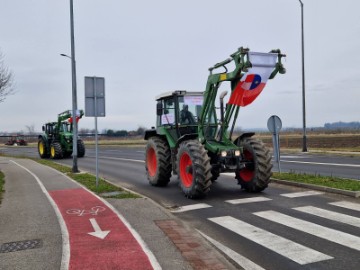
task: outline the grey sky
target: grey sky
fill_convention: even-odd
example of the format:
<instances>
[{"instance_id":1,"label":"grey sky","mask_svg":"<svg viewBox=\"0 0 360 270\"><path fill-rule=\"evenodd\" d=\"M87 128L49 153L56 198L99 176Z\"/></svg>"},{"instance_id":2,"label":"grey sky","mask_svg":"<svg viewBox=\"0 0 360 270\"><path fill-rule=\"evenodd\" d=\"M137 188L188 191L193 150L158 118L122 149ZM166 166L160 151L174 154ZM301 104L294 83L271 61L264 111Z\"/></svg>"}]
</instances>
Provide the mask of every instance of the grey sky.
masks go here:
<instances>
[{"instance_id":1,"label":"grey sky","mask_svg":"<svg viewBox=\"0 0 360 270\"><path fill-rule=\"evenodd\" d=\"M204 90L210 66L225 59L240 46L247 46L253 51L267 52L278 47L288 56L284 62L287 73L268 81L266 88L254 103L241 109L238 126L244 128L265 128L267 119L274 114L281 118L285 127L302 127L301 78L301 58L300 5L298 0L255 0L251 1L229 0L185 0L179 1L159 0L117 1L74 0L76 61L77 69L78 107L84 109L84 76L106 77L106 118L99 118L98 129L135 129L139 126L150 127L155 124L155 104L154 97L163 92L179 89L198 91ZM1 30L0 49L5 57L5 62L15 75L17 93L0 104L0 132L26 130L25 126L34 125L39 132L43 123L56 119L57 114L71 108L71 64L69 58L61 57L60 53L70 54L69 0L1 0L1 13L0 20ZM325 122L347 121L360 121L360 79L360 15L360 0L303 0L305 16L305 50L307 126L323 126ZM85 118L79 122L79 128L94 128L94 118Z\"/></svg>"}]
</instances>

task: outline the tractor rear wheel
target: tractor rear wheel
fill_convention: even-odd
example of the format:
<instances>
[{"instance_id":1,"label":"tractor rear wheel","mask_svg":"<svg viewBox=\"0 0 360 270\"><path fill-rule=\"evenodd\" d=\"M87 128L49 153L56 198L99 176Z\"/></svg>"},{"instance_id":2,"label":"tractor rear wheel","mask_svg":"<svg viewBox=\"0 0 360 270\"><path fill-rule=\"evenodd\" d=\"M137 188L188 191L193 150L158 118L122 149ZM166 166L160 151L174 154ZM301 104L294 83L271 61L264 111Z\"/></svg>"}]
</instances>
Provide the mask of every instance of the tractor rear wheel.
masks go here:
<instances>
[{"instance_id":1,"label":"tractor rear wheel","mask_svg":"<svg viewBox=\"0 0 360 270\"><path fill-rule=\"evenodd\" d=\"M151 185L156 186L165 186L169 183L171 176L172 169L171 156L171 152L169 147L166 141L158 137L151 137L148 141L146 146L145 153L145 167L148 180Z\"/></svg>"},{"instance_id":2,"label":"tractor rear wheel","mask_svg":"<svg viewBox=\"0 0 360 270\"><path fill-rule=\"evenodd\" d=\"M61 146L61 144L57 142L55 142L51 144L50 149L50 158L55 159L59 159L63 158L63 152Z\"/></svg>"},{"instance_id":3,"label":"tractor rear wheel","mask_svg":"<svg viewBox=\"0 0 360 270\"><path fill-rule=\"evenodd\" d=\"M78 140L77 143L77 150L78 154L77 152L79 158L80 158L84 157L85 153L85 146L83 141L82 140Z\"/></svg>"},{"instance_id":4,"label":"tractor rear wheel","mask_svg":"<svg viewBox=\"0 0 360 270\"><path fill-rule=\"evenodd\" d=\"M44 139L39 139L38 142L38 151L40 158L48 158L49 156L47 147L45 142Z\"/></svg>"},{"instance_id":5,"label":"tractor rear wheel","mask_svg":"<svg viewBox=\"0 0 360 270\"><path fill-rule=\"evenodd\" d=\"M271 157L270 152L261 141L250 137L247 137L240 141L240 145L243 147L243 154L246 161L246 167L236 172L236 178L243 189L250 192L259 192L265 189L269 184L272 173L271 171L272 169Z\"/></svg>"},{"instance_id":6,"label":"tractor rear wheel","mask_svg":"<svg viewBox=\"0 0 360 270\"><path fill-rule=\"evenodd\" d=\"M212 177L211 170L210 159L203 145L199 142L195 140L189 140L191 141L186 141L180 144L178 151L177 157L177 161L178 175L180 186L186 197L194 199L203 197L209 192L212 181L211 182Z\"/></svg>"}]
</instances>

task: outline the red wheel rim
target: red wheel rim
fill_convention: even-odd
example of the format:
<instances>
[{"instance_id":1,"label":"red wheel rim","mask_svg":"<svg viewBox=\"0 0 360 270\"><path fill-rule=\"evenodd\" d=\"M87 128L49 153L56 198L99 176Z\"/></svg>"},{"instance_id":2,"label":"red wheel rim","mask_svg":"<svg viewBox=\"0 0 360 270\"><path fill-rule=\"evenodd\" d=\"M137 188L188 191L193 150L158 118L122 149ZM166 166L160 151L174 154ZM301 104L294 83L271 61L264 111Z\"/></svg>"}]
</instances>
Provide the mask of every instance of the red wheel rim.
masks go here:
<instances>
[{"instance_id":1,"label":"red wheel rim","mask_svg":"<svg viewBox=\"0 0 360 270\"><path fill-rule=\"evenodd\" d=\"M181 180L184 186L188 188L189 187L192 185L193 180L193 176L191 168L192 168L192 162L190 156L188 155L189 154L185 152L181 155L179 167L180 175Z\"/></svg>"},{"instance_id":2,"label":"red wheel rim","mask_svg":"<svg viewBox=\"0 0 360 270\"><path fill-rule=\"evenodd\" d=\"M151 177L155 176L157 168L157 163L156 154L154 148L149 148L147 152L147 164L148 172Z\"/></svg>"},{"instance_id":3,"label":"red wheel rim","mask_svg":"<svg viewBox=\"0 0 360 270\"><path fill-rule=\"evenodd\" d=\"M246 167L239 172L240 176L243 181L248 182L252 180L254 176L255 172L255 168L251 169ZM254 159L252 153L249 151L244 149L244 154L243 152L245 159L249 162L254 162Z\"/></svg>"}]
</instances>

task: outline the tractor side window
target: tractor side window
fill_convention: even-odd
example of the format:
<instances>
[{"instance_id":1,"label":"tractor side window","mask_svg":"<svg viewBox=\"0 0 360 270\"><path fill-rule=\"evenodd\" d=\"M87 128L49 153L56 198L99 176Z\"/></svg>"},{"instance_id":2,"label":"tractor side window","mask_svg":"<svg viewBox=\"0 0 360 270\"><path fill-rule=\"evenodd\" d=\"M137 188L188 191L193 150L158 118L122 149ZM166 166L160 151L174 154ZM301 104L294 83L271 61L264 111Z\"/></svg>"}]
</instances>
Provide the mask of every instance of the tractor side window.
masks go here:
<instances>
[{"instance_id":1,"label":"tractor side window","mask_svg":"<svg viewBox=\"0 0 360 270\"><path fill-rule=\"evenodd\" d=\"M175 105L174 98L169 98L171 99L166 99L162 101L163 103L163 112L161 116L161 125L171 125L175 124Z\"/></svg>"}]
</instances>

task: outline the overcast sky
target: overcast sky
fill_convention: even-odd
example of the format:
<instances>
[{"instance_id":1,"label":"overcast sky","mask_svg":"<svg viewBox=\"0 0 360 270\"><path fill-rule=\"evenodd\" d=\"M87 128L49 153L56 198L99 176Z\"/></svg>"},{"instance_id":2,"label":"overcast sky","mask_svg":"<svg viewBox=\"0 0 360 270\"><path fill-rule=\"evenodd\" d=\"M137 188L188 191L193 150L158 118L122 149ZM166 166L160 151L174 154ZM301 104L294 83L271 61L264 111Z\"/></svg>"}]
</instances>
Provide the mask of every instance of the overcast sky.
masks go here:
<instances>
[{"instance_id":1,"label":"overcast sky","mask_svg":"<svg viewBox=\"0 0 360 270\"><path fill-rule=\"evenodd\" d=\"M106 117L98 118L98 129L132 130L142 126L149 128L155 124L155 97L163 92L180 89L195 91L204 91L209 67L225 59L240 46L248 46L252 51L267 52L278 47L288 56L284 62L287 72L270 80L260 96L250 105L241 109L237 126L243 128L266 128L267 120L271 115L278 115L282 120L284 127L302 127L301 40L301 8L298 0L183 0L179 1L163 0L97 0L74 0L75 38L78 108L84 108L84 76L105 77L106 99ZM26 130L26 126L34 125L37 132L44 122L56 120L57 114L71 108L71 61L59 53L71 54L70 39L69 0L1 0L1 24L0 50L5 57L4 62L14 72L16 84L16 94L8 97L0 106L0 132ZM360 0L304 0L306 107L307 127L322 126L328 122L345 121L360 121ZM94 118L85 118L80 121L79 128L94 128Z\"/></svg>"}]
</instances>

